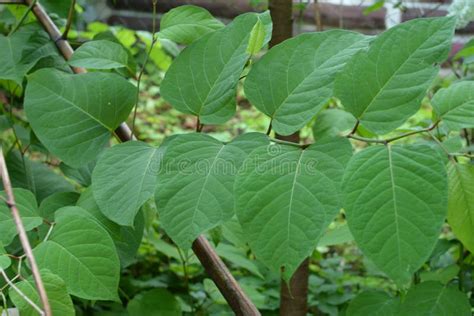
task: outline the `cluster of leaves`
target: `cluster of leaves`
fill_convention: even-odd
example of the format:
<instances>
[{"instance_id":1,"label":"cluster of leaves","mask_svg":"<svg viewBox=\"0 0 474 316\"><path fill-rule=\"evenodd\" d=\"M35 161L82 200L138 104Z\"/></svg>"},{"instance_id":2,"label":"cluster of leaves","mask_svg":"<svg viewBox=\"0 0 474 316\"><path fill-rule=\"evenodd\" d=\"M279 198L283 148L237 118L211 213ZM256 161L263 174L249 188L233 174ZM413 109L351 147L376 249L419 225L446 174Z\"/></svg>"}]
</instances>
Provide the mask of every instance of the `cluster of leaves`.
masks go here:
<instances>
[{"instance_id":1,"label":"cluster of leaves","mask_svg":"<svg viewBox=\"0 0 474 316\"><path fill-rule=\"evenodd\" d=\"M270 39L272 25L268 12L243 14L225 26L200 7L181 6L162 17L158 38L164 43L171 41L186 46L166 69L159 93L178 111L196 117L198 132L205 125L223 124L235 115L237 90L244 77L244 94L255 108L270 118L273 132L286 136L313 122L316 142L304 145L285 143L262 133L245 133L226 143L202 133L172 135L158 147L138 140L109 146L115 129L128 118L137 101L133 79L136 68L134 53L117 34L124 31L99 33L75 51L68 65L95 70L84 74L72 74L65 63L45 63L61 60L53 45L35 25L28 25L6 37L2 36L0 77L13 96L24 94L24 110L31 134L13 124L24 112L13 111L2 117L16 139L7 157L21 216L36 245L34 250L55 314L66 315L75 313L70 295L77 300L119 300L118 290L121 270L132 264L146 227L149 244L184 265L194 239L204 233L222 235L234 245L219 243L218 254L251 274L239 280L250 294L255 287L273 287L263 295L258 292L251 295L261 309L276 310L278 296L274 289L280 275L287 281L302 261L313 254L316 247L334 246L334 239L354 240L368 261L397 284L397 295L368 291L357 296L348 304L347 315L443 313L446 309L458 315L470 315L471 306L465 293L473 287L462 282L470 272L463 264L473 259L474 173L469 146L450 146L442 139L474 127L474 82L463 80L437 92L429 102L434 116L421 128L407 131L400 127L417 112L450 49L456 19L448 17L412 20L374 37L341 30L302 34L277 45L253 64L253 59ZM174 314L197 311L160 288L136 294L126 307L130 315L142 315L157 309ZM439 236L446 218L454 234L468 251L461 251L458 265L419 274L427 260L432 268L453 245L441 246ZM0 206L1 269L17 275L8 255L19 251L7 205ZM42 154L60 158L62 172L75 182L81 194L75 192L73 185L42 164L30 160L24 153L32 147ZM202 293L202 288L216 301L222 301L210 280L187 286L189 293ZM156 238L152 230L155 204L160 225L179 249ZM324 272L321 279L312 279L312 304L319 306L324 297ZM355 295L324 301L325 312L334 313ZM334 238L325 233L337 215L348 219ZM33 312L32 307L10 289L10 299L23 313ZM22 292L39 301L30 278L17 283ZM393 145L393 141L423 133L431 138ZM153 280L135 282L135 287L151 288ZM202 309L205 301L196 294L194 298ZM180 273L190 278L185 264ZM171 281L157 279L155 284ZM250 251L257 261L249 260Z\"/></svg>"}]
</instances>

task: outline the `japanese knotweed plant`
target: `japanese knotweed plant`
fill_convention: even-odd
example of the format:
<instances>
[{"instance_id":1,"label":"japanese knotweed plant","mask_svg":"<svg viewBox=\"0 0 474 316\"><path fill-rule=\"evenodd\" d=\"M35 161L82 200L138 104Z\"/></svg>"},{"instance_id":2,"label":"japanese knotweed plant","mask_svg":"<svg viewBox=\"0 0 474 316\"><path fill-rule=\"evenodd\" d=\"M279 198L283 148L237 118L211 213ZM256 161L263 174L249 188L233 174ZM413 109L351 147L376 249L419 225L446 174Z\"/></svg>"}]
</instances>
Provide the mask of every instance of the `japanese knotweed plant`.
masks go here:
<instances>
[{"instance_id":1,"label":"japanese knotweed plant","mask_svg":"<svg viewBox=\"0 0 474 316\"><path fill-rule=\"evenodd\" d=\"M34 251L48 288L65 288L69 294L86 299L116 300L120 266L126 266L136 251L143 231L142 206L152 198L156 203L161 225L172 240L187 251L198 236L236 217L257 260L288 280L303 260L311 255L328 226L341 211L345 215L350 232L364 255L405 293L403 299L380 292L365 292L353 300L347 311L348 315L388 314L399 315L470 315L470 306L466 295L455 288L434 282L412 283L413 277L432 253L446 218L455 235L470 252L474 251L474 168L467 153L450 151L439 140L437 131L441 128L455 134L466 128L474 128L474 81L462 81L436 92L431 99L432 121L415 130L406 130L403 124L418 111L450 50L456 20L449 17L417 19L399 25L376 36L341 30L301 34L270 49L261 57L256 57L270 39L272 27L269 12L243 14L227 25L220 23L205 10L191 6L183 6L169 12L162 19L159 37L187 45L172 63L160 87L162 97L179 111L197 118L197 133L170 136L159 148L140 141L130 141L107 148L114 130L127 119L135 103L135 87L118 73L99 71L76 75L46 67L28 75L24 103L26 115L36 136L47 149L65 163L65 168L93 169L91 185L73 205L53 212L42 204L71 205L64 201L77 200L77 196L55 193L38 205L34 193L19 189L15 193L27 229L37 228L46 219L55 223L45 240L37 245ZM241 82L246 96L252 105L271 119L268 133L246 133L226 143L199 132L204 124L223 124L236 114L236 90ZM119 43L98 39L84 45L75 52L70 64L91 69L129 69L128 55ZM270 138L271 131L281 135L291 135L315 119L315 142L311 144L294 144ZM5 207L0 209L1 242L6 247L16 235ZM9 74L11 79L19 83L29 64L25 63ZM2 45L12 45L16 38L0 37ZM335 99L340 101L337 109L327 107ZM17 55L2 56L17 64ZM429 136L433 141L415 137L423 134Z\"/></svg>"}]
</instances>

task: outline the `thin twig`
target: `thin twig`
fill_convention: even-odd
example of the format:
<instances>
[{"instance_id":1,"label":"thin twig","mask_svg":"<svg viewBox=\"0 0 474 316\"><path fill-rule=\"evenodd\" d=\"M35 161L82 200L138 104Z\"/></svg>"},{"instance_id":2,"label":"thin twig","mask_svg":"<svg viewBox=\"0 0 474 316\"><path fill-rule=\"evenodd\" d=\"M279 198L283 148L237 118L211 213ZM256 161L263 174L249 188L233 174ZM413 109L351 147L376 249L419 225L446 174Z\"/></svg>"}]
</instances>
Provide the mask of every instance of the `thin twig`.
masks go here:
<instances>
[{"instance_id":1,"label":"thin twig","mask_svg":"<svg viewBox=\"0 0 474 316\"><path fill-rule=\"evenodd\" d=\"M142 66L137 79L137 90L135 103L131 129L132 134L136 136L135 127L135 123L137 114L137 110L139 101L140 89L141 80L147 63L154 47L154 46L158 39L156 32L156 12L157 0L153 0L152 4L153 4L152 28L152 41L148 52L145 57L145 59Z\"/></svg>"},{"instance_id":2,"label":"thin twig","mask_svg":"<svg viewBox=\"0 0 474 316\"><path fill-rule=\"evenodd\" d=\"M0 147L0 171L7 200L7 204L11 211L20 240L26 256L30 265L32 274L35 281L39 296L46 316L51 316L52 314L46 291L35 259L33 255L32 249L30 244L17 207L16 206L12 188L2 149Z\"/></svg>"},{"instance_id":3,"label":"thin twig","mask_svg":"<svg viewBox=\"0 0 474 316\"><path fill-rule=\"evenodd\" d=\"M71 5L69 9L67 23L64 31L62 35L62 39L67 40L68 34L71 27L73 18L74 16L76 0L71 0Z\"/></svg>"},{"instance_id":4,"label":"thin twig","mask_svg":"<svg viewBox=\"0 0 474 316\"><path fill-rule=\"evenodd\" d=\"M439 123L439 121L438 121L434 123L434 124L427 128L414 131L413 131L393 137L385 139L377 139L361 137L351 134L351 133L345 136L349 138L361 141L368 143L379 143L386 144L406 137L421 133L429 132L437 127Z\"/></svg>"},{"instance_id":5,"label":"thin twig","mask_svg":"<svg viewBox=\"0 0 474 316\"><path fill-rule=\"evenodd\" d=\"M9 286L13 289L31 306L41 315L46 315L44 311L36 304L21 291L8 277L4 271L4 270L0 268L0 275L1 273L3 277Z\"/></svg>"},{"instance_id":6,"label":"thin twig","mask_svg":"<svg viewBox=\"0 0 474 316\"><path fill-rule=\"evenodd\" d=\"M12 29L9 33L8 36L12 35L13 33L17 31L19 27L23 24L26 19L28 15L36 4L37 0L33 0L30 4L27 9L24 13L20 19L20 20Z\"/></svg>"}]
</instances>

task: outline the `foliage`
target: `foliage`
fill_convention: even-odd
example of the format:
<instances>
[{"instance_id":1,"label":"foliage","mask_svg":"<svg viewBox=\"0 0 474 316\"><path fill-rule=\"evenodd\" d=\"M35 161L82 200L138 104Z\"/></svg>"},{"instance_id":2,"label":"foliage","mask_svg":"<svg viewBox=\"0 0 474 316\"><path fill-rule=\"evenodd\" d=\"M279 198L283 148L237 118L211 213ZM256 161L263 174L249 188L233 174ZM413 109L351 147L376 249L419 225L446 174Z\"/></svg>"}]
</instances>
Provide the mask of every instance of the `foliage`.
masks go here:
<instances>
[{"instance_id":1,"label":"foliage","mask_svg":"<svg viewBox=\"0 0 474 316\"><path fill-rule=\"evenodd\" d=\"M342 30L301 34L261 53L271 37L272 25L268 12L243 14L225 26L202 8L186 5L172 10L163 16L156 44L154 34L94 22L71 36L81 44L66 65L46 34L32 18L8 35L0 35L0 133L18 207L31 242L55 314L220 315L231 313L224 299L190 250L194 239L203 234L212 240L220 257L228 264L247 295L264 314L273 315L278 312L280 278L287 282L303 260L310 257L309 311L333 315L422 315L470 315L473 285L473 225L474 211L473 134L474 124L471 68L472 42L454 58L453 70L461 79L451 84L452 78L436 79L451 46L456 18L450 17L411 20L373 37ZM34 302L40 303L6 203L0 204L0 271ZM0 292L4 307L17 307L23 315L35 314L33 307L9 285L0 283ZM139 139L121 144L114 130L124 121L130 121L133 106L138 106L135 135ZM10 6L3 10L0 30L15 30L24 10ZM274 139L272 133L288 135L301 129L302 145ZM64 8L49 2L46 8L64 18ZM88 68L88 73L73 74L68 66Z\"/></svg>"}]
</instances>

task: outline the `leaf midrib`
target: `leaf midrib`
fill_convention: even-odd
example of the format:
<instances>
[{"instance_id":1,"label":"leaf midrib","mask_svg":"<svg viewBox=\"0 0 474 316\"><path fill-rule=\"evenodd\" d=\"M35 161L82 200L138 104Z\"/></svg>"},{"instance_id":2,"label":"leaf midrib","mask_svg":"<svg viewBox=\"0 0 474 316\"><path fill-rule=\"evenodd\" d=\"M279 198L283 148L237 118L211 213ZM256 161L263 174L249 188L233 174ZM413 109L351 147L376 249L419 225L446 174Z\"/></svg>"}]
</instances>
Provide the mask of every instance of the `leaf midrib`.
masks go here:
<instances>
[{"instance_id":1,"label":"leaf midrib","mask_svg":"<svg viewBox=\"0 0 474 316\"><path fill-rule=\"evenodd\" d=\"M48 87L37 81L35 81L35 83L48 91L52 93L52 95L57 97L61 100L70 105L74 108L78 110L100 125L107 129L109 132L113 132L113 128L109 127L103 123L97 118L96 118L92 115L71 101L66 98L62 95L53 90ZM61 85L62 88L64 88L64 85ZM61 92L63 91L62 89Z\"/></svg>"},{"instance_id":2,"label":"leaf midrib","mask_svg":"<svg viewBox=\"0 0 474 316\"><path fill-rule=\"evenodd\" d=\"M423 46L431 37L435 33L439 31L439 27L435 32L432 33L431 36L424 41L418 46L415 49L402 63L393 73L382 86L366 107L362 113L357 117L362 120L363 115L367 112L373 103L384 90L385 88L405 65L409 61L411 61L412 57L418 52L419 48ZM369 59L370 51L365 53L367 58L368 59ZM379 58L380 53L377 57L377 62ZM378 64L376 62L376 69ZM426 63L424 60L422 62Z\"/></svg>"}]
</instances>

